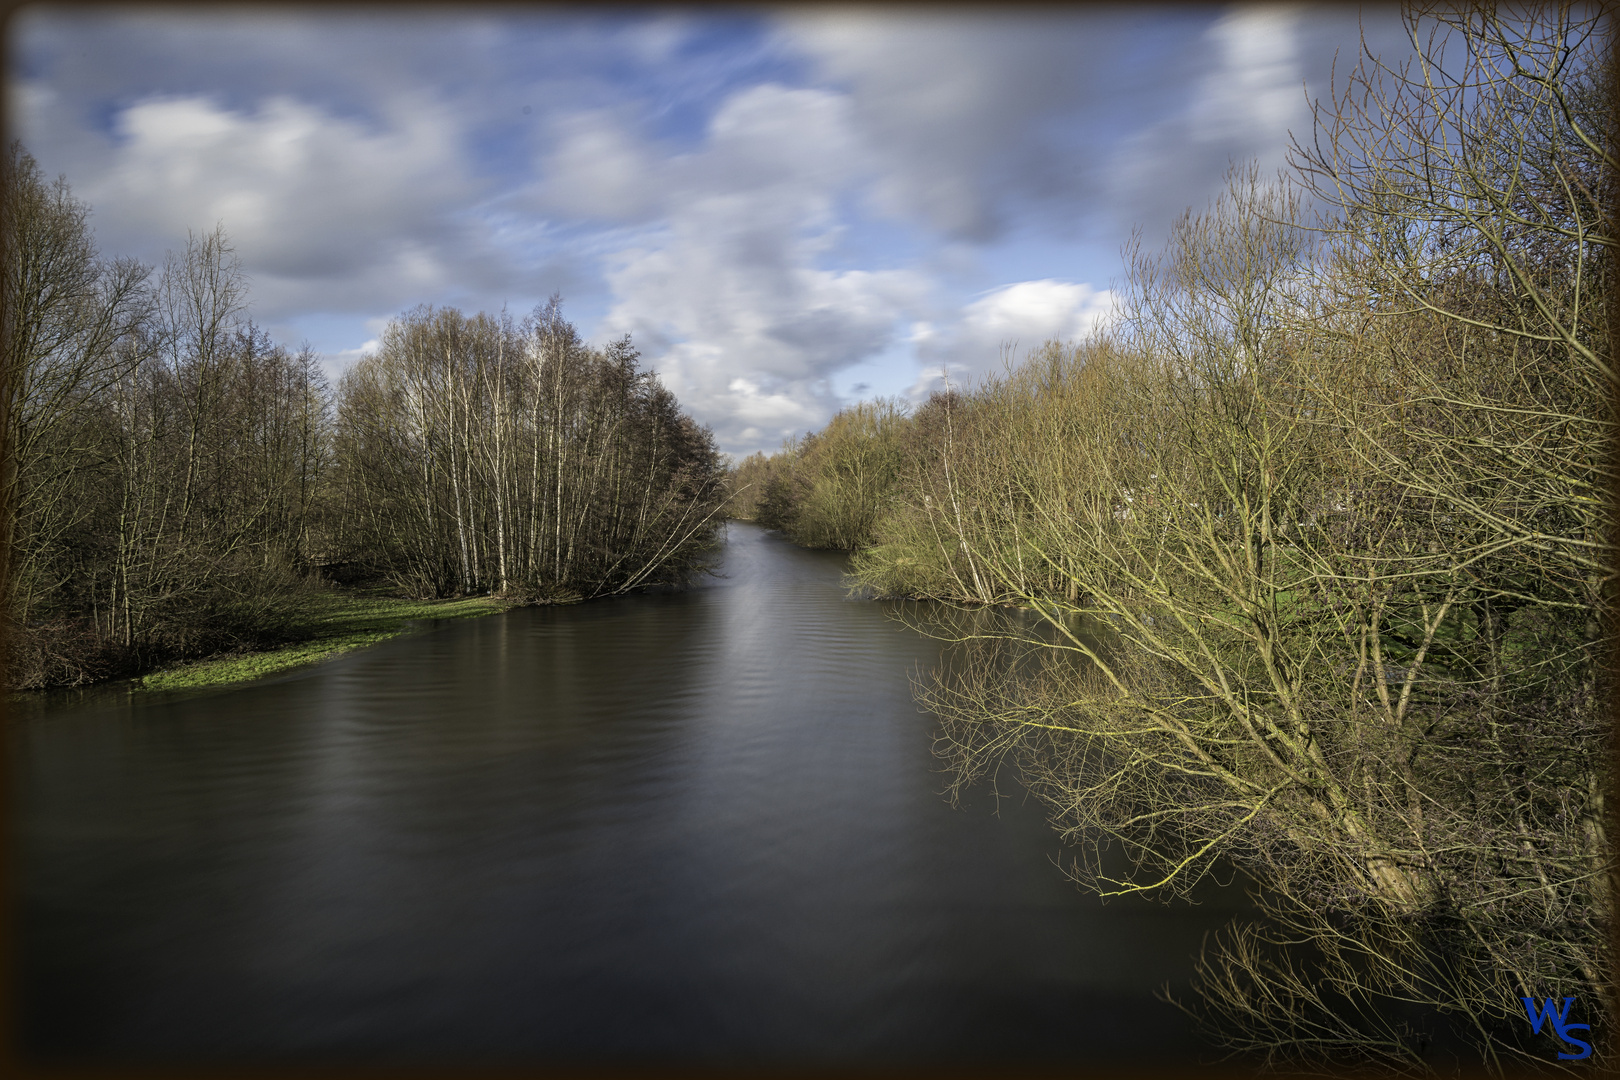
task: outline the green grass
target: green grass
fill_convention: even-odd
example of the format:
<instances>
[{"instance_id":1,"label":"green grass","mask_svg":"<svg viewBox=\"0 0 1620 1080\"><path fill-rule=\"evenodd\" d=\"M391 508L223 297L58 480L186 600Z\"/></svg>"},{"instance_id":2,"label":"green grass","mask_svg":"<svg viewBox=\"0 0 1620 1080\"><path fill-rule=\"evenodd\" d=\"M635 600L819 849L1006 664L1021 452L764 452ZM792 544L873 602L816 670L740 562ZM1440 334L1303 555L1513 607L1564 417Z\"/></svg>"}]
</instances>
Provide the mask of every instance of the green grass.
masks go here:
<instances>
[{"instance_id":1,"label":"green grass","mask_svg":"<svg viewBox=\"0 0 1620 1080\"><path fill-rule=\"evenodd\" d=\"M383 595L375 591L336 591L308 597L300 617L300 640L276 649L205 659L154 672L135 681L140 688L152 690L197 689L231 684L278 674L392 638L404 632L411 621L475 618L508 610L513 604L488 597L433 601L412 600Z\"/></svg>"}]
</instances>

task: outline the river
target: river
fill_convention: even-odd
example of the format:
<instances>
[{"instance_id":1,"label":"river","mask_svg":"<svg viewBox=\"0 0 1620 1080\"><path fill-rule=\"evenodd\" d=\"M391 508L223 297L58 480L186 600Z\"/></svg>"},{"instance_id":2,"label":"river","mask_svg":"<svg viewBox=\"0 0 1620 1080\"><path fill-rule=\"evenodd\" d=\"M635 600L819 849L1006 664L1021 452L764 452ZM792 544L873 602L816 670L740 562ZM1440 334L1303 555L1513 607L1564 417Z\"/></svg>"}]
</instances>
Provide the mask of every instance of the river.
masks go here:
<instances>
[{"instance_id":1,"label":"river","mask_svg":"<svg viewBox=\"0 0 1620 1080\"><path fill-rule=\"evenodd\" d=\"M941 646L891 618L893 604L848 598L840 555L800 550L753 526L732 523L719 575L681 591L543 608L433 626L294 674L226 690L174 695L95 694L13 709L9 729L19 1051L45 1064L588 1064L609 1066L1158 1068L1208 1055L1180 1013L1153 997L1159 985L1185 985L1201 939L1242 903L1229 889L1201 906L1098 900L1077 890L1054 861L1068 857L1036 806L982 792L953 809L931 750L932 719L915 709L908 678L935 663Z\"/></svg>"}]
</instances>

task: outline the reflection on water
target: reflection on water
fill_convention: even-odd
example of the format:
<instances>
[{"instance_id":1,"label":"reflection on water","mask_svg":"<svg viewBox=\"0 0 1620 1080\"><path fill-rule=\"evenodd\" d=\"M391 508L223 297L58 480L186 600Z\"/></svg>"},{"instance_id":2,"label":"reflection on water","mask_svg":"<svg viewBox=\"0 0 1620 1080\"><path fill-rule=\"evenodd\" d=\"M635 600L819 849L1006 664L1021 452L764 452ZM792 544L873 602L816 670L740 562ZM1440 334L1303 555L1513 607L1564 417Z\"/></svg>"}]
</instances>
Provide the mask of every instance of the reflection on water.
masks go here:
<instances>
[{"instance_id":1,"label":"reflection on water","mask_svg":"<svg viewBox=\"0 0 1620 1080\"><path fill-rule=\"evenodd\" d=\"M938 646L887 617L886 605L845 597L839 556L799 550L751 526L732 525L721 577L680 593L533 609L427 629L299 674L233 690L169 699L88 698L12 722L21 1048L34 1059L145 1062L165 1060L794 1065L1155 1064L1193 1059L1203 1047L1153 989L1186 978L1202 935L1230 914L1220 902L1190 909L1083 896L1053 864L1061 849L1033 804L949 806L907 675L936 661Z\"/></svg>"}]
</instances>

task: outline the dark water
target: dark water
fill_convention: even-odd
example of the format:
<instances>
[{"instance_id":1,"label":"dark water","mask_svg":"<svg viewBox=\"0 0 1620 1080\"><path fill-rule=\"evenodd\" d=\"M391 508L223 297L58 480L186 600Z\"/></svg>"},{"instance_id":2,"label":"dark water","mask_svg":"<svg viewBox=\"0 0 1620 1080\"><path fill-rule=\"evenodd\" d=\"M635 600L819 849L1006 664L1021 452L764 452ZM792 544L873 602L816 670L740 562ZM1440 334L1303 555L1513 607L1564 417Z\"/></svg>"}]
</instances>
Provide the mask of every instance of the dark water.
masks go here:
<instances>
[{"instance_id":1,"label":"dark water","mask_svg":"<svg viewBox=\"0 0 1620 1080\"><path fill-rule=\"evenodd\" d=\"M907 674L933 663L939 647L887 617L887 605L845 598L840 557L796 549L749 526L732 525L721 578L687 590L440 625L283 679L190 697L59 705L11 723L20 1049L33 1060L717 1065L1149 1067L1189 1061L1206 1053L1177 1012L1152 997L1158 985L1184 982L1203 933L1229 917L1230 894L1197 908L1087 898L1053 864L1062 849L1035 806L990 799L951 809L929 747L933 721L913 706Z\"/></svg>"}]
</instances>

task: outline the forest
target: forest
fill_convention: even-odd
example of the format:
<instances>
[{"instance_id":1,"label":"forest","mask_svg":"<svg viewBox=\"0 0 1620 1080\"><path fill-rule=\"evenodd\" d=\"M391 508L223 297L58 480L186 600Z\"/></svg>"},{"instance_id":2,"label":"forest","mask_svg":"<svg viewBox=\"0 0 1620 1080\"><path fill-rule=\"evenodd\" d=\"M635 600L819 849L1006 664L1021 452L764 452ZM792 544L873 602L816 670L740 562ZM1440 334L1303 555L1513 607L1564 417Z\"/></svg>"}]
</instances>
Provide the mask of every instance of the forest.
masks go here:
<instances>
[{"instance_id":1,"label":"forest","mask_svg":"<svg viewBox=\"0 0 1620 1080\"><path fill-rule=\"evenodd\" d=\"M100 255L89 225L90 208L74 198L65 178L49 181L23 146L13 143L5 163L4 352L0 380L0 486L7 686L19 690L81 685L197 658L251 652L309 638L336 585L428 598L494 596L514 603L571 601L683 580L705 562L717 541L725 473L709 432L687 417L626 339L598 349L585 344L554 297L524 318L419 306L391 320L377 348L329 387L314 351L279 345L249 319L248 281L222 226L192 237L158 269Z\"/></svg>"},{"instance_id":2,"label":"forest","mask_svg":"<svg viewBox=\"0 0 1620 1080\"><path fill-rule=\"evenodd\" d=\"M1595 11L1553 7L1409 12L1416 61L1398 68L1367 55L1316 109L1316 123L1276 178L1239 166L1214 205L1177 222L1161 250L1133 245L1117 317L1086 341L1048 344L997 374L942 390L914 409L902 401L866 402L734 471L735 511L806 545L853 551L852 584L872 595L934 599L906 618L951 644L946 664L916 682L918 701L943 719L936 747L956 792L1011 765L1077 851L1072 875L1102 895L1186 896L1207 875L1234 866L1252 881L1265 917L1235 922L1205 949L1187 1009L1242 1060L1288 1069L1359 1064L1418 1075L1435 1068L1437 1043L1471 1069L1575 1069L1612 1051L1612 855L1606 829L1615 643L1614 89L1608 27ZM1566 1042L1532 1032L1526 1009L1549 999L1574 1001Z\"/></svg>"}]
</instances>

